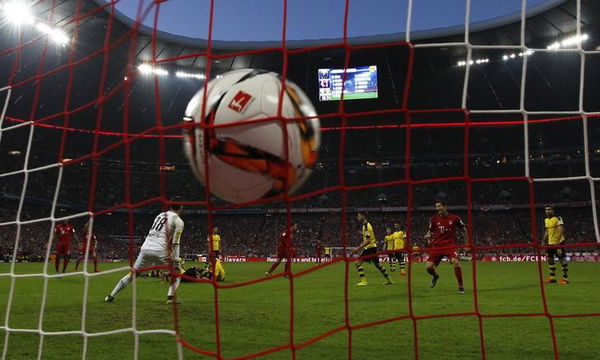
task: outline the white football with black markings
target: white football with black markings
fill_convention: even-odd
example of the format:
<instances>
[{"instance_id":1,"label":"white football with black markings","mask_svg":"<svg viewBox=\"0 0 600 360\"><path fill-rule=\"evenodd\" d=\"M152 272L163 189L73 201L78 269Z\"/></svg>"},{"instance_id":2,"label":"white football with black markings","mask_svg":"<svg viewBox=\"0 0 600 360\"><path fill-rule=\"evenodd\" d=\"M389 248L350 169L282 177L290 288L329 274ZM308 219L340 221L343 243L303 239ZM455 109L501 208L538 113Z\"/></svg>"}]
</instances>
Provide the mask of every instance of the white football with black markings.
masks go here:
<instances>
[{"instance_id":1,"label":"white football with black markings","mask_svg":"<svg viewBox=\"0 0 600 360\"><path fill-rule=\"evenodd\" d=\"M231 203L243 203L265 198L278 197L285 193L292 194L307 180L317 159L320 145L320 124L314 107L304 92L293 82L286 80L283 94L281 77L277 73L256 69L242 69L226 73L208 83L194 95L186 108L184 120L189 123L184 130L184 151L197 178L205 185L208 180L211 193Z\"/></svg>"}]
</instances>

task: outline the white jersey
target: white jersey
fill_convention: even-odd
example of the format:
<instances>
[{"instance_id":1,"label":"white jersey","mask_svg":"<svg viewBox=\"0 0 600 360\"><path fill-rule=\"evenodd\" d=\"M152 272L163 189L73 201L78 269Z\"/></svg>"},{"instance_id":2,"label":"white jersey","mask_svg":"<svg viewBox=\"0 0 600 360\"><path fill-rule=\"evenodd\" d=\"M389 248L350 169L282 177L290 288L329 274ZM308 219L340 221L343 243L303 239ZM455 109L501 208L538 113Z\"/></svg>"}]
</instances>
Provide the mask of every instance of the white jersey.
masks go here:
<instances>
[{"instance_id":1,"label":"white jersey","mask_svg":"<svg viewBox=\"0 0 600 360\"><path fill-rule=\"evenodd\" d=\"M184 223L178 215L178 214L172 211L168 211L159 214L155 219L151 228L140 250L161 251L167 253L170 251L172 244L179 244L180 238L184 227Z\"/></svg>"}]
</instances>

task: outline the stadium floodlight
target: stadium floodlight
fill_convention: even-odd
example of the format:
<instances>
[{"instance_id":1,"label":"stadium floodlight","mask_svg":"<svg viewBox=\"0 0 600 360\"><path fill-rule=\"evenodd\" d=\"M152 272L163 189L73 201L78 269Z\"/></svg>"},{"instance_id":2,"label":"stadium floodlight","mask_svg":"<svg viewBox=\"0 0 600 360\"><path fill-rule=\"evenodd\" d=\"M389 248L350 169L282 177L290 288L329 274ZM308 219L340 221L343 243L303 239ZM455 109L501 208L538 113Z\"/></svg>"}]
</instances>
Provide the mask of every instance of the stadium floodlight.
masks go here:
<instances>
[{"instance_id":1,"label":"stadium floodlight","mask_svg":"<svg viewBox=\"0 0 600 360\"><path fill-rule=\"evenodd\" d=\"M153 68L151 72L158 76L165 76L169 75L169 72L167 70L160 68Z\"/></svg>"},{"instance_id":2,"label":"stadium floodlight","mask_svg":"<svg viewBox=\"0 0 600 360\"><path fill-rule=\"evenodd\" d=\"M170 73L166 70L161 68L153 67L152 65L145 63L138 65L138 70L144 75L154 74L158 76L166 76Z\"/></svg>"},{"instance_id":3,"label":"stadium floodlight","mask_svg":"<svg viewBox=\"0 0 600 360\"><path fill-rule=\"evenodd\" d=\"M31 24L34 22L34 18L30 11L29 7L24 2L15 0L4 4L5 5L1 8L3 15L8 21L17 25L26 24Z\"/></svg>"},{"instance_id":4,"label":"stadium floodlight","mask_svg":"<svg viewBox=\"0 0 600 360\"><path fill-rule=\"evenodd\" d=\"M572 46L577 45L589 39L589 35L587 34L580 34L582 35L577 35L566 38L559 42L558 41L551 44L547 46L547 49L551 50L555 50L561 48L569 47Z\"/></svg>"},{"instance_id":5,"label":"stadium floodlight","mask_svg":"<svg viewBox=\"0 0 600 360\"><path fill-rule=\"evenodd\" d=\"M138 67L139 72L145 75L152 73L153 68L152 67L151 65L144 63L145 64L140 64Z\"/></svg>"},{"instance_id":6,"label":"stadium floodlight","mask_svg":"<svg viewBox=\"0 0 600 360\"><path fill-rule=\"evenodd\" d=\"M177 71L175 75L176 77L181 78L189 78L202 79L200 80L205 79L205 75L201 73L190 73L182 71Z\"/></svg>"},{"instance_id":7,"label":"stadium floodlight","mask_svg":"<svg viewBox=\"0 0 600 360\"><path fill-rule=\"evenodd\" d=\"M66 33L59 29L52 28L44 23L39 23L35 26L42 34L48 35L49 39L58 44L63 46L69 43L70 40Z\"/></svg>"},{"instance_id":8,"label":"stadium floodlight","mask_svg":"<svg viewBox=\"0 0 600 360\"><path fill-rule=\"evenodd\" d=\"M509 59L509 56L505 54L505 56L504 54L502 58L505 62L506 61Z\"/></svg>"}]
</instances>

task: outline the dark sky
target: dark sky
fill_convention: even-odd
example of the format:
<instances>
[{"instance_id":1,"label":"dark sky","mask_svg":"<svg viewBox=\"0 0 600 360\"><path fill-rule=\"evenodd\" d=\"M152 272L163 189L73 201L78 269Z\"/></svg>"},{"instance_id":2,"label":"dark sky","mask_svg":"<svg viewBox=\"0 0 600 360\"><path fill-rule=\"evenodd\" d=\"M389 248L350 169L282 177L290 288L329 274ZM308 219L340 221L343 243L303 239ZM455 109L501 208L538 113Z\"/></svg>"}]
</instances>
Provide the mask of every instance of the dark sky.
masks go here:
<instances>
[{"instance_id":1,"label":"dark sky","mask_svg":"<svg viewBox=\"0 0 600 360\"><path fill-rule=\"evenodd\" d=\"M218 40L254 41L259 40L278 40L282 39L283 7L283 0L215 0L213 39ZM345 0L288 0L287 40L334 38L342 37ZM351 0L349 11L348 36L374 35L404 32L406 27L408 0ZM159 14L159 29L175 34L198 38L207 38L210 0L171 0L161 4ZM413 22L411 31L432 29L464 24L466 0L413 0ZM521 11L521 0L471 0L471 22L483 21ZM123 0L116 6L120 11L134 19L136 18L138 0ZM531 7L557 0L527 0L527 7ZM154 11L151 11L149 15L143 22L152 27ZM145 0L143 6L147 7L152 1Z\"/></svg>"}]
</instances>

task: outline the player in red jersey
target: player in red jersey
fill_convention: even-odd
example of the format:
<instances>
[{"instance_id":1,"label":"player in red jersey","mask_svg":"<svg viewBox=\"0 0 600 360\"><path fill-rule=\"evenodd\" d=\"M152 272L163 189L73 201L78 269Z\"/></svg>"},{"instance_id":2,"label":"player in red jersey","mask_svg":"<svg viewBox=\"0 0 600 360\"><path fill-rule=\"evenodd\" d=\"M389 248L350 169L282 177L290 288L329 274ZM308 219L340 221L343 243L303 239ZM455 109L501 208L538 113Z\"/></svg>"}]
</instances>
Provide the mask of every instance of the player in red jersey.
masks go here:
<instances>
[{"instance_id":1,"label":"player in red jersey","mask_svg":"<svg viewBox=\"0 0 600 360\"><path fill-rule=\"evenodd\" d=\"M323 246L319 240L318 239L315 245L315 253L316 259L318 264L320 264L322 259Z\"/></svg>"},{"instance_id":2,"label":"player in red jersey","mask_svg":"<svg viewBox=\"0 0 600 360\"><path fill-rule=\"evenodd\" d=\"M88 254L88 261L91 259L94 265L94 272L98 272L97 256L96 255L97 239L96 235L92 232L90 232L89 225L89 221L83 226L83 231L84 241L80 244L79 253L79 257L76 263L75 268L76 272L81 261L85 259L86 250ZM89 250L88 247L88 241L89 243Z\"/></svg>"},{"instance_id":3,"label":"player in red jersey","mask_svg":"<svg viewBox=\"0 0 600 360\"><path fill-rule=\"evenodd\" d=\"M429 229L425 237L433 248L429 253L426 265L427 272L432 276L430 287L435 287L439 276L435 270L444 257L448 257L454 268L455 274L458 284L458 292L464 293L462 273L456 249L451 247L456 245L457 241L456 234L457 230L461 230L464 235L465 242L468 243L468 235L466 226L460 218L456 215L448 212L445 201L436 201L435 205L437 214L431 217L430 222Z\"/></svg>"},{"instance_id":4,"label":"player in red jersey","mask_svg":"<svg viewBox=\"0 0 600 360\"><path fill-rule=\"evenodd\" d=\"M286 278L290 272L291 266L291 258L293 257L295 250L293 246L293 234L297 229L297 224L293 223L290 228L289 232L285 230L280 236L279 243L277 249L277 260L265 274L265 276L270 276L283 260L283 259L287 259L285 267Z\"/></svg>"},{"instance_id":5,"label":"player in red jersey","mask_svg":"<svg viewBox=\"0 0 600 360\"><path fill-rule=\"evenodd\" d=\"M60 258L63 257L63 262L62 273L65 273L70 259L71 238L74 237L77 242L79 242L74 226L71 223L70 225L66 219L63 222L55 226L54 234L54 238L58 240L55 247L56 250L55 255L55 261L54 261L56 273L59 273Z\"/></svg>"}]
</instances>

